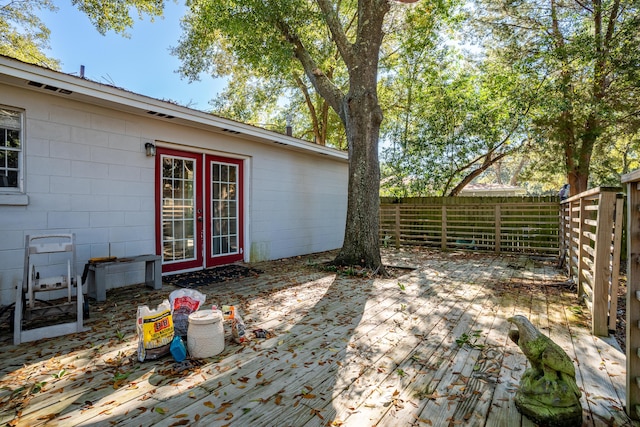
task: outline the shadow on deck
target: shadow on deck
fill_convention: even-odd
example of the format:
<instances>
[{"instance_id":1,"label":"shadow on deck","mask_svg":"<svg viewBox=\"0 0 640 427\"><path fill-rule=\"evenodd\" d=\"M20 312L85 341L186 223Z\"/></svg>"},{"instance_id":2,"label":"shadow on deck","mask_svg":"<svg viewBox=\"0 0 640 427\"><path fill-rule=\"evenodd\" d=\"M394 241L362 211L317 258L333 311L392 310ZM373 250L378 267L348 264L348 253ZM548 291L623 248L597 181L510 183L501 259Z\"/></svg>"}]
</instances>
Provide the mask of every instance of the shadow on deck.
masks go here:
<instances>
[{"instance_id":1,"label":"shadow on deck","mask_svg":"<svg viewBox=\"0 0 640 427\"><path fill-rule=\"evenodd\" d=\"M384 252L385 264L406 267L400 277L385 279L336 274L319 267L334 254L324 253L251 265L263 272L256 276L197 288L207 295L206 305L232 304L239 306L249 330L265 328L276 334L272 339L252 339L247 345L234 344L227 324L225 352L213 358L175 363L169 356L158 361L139 363L136 358L135 318L137 305L156 306L175 288L167 284L159 292L136 286L109 291L105 303L91 303L90 332L13 346L7 325L0 329L4 350L0 358L0 423L12 425L92 425L321 426L454 426L534 426L515 409L513 397L527 363L519 348L508 339L508 316L523 314L561 346L575 362L582 398L584 426L635 425L624 415L625 355L615 347L615 340L592 337L589 332L589 320L574 294L562 285L566 278L552 264L523 257L402 250Z\"/></svg>"}]
</instances>

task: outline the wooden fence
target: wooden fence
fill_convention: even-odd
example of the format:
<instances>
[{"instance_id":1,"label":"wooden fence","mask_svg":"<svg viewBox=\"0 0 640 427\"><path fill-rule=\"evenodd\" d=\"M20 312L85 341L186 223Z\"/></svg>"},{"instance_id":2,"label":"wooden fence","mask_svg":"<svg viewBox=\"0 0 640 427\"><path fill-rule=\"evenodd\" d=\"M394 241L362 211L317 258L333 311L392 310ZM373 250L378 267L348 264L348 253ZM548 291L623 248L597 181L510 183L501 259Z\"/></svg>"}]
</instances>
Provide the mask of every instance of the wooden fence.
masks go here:
<instances>
[{"instance_id":1,"label":"wooden fence","mask_svg":"<svg viewBox=\"0 0 640 427\"><path fill-rule=\"evenodd\" d=\"M626 307L626 369L627 373L626 384L626 412L632 419L640 419L640 170L637 170L622 177L622 182L626 184L627 190L627 284Z\"/></svg>"},{"instance_id":2,"label":"wooden fence","mask_svg":"<svg viewBox=\"0 0 640 427\"><path fill-rule=\"evenodd\" d=\"M559 202L557 197L434 197L430 198L410 198L404 199L382 198L380 212L380 239L382 245L399 247L406 245L431 247L443 249L466 249L505 252L558 255L560 250L559 241Z\"/></svg>"},{"instance_id":3,"label":"wooden fence","mask_svg":"<svg viewBox=\"0 0 640 427\"><path fill-rule=\"evenodd\" d=\"M562 257L566 264L568 273L577 285L579 297L583 297L592 314L592 334L602 336L609 336L609 330L615 330L617 317L617 299L623 219L624 200L619 188L611 188L599 187L579 194L562 202L561 232Z\"/></svg>"}]
</instances>

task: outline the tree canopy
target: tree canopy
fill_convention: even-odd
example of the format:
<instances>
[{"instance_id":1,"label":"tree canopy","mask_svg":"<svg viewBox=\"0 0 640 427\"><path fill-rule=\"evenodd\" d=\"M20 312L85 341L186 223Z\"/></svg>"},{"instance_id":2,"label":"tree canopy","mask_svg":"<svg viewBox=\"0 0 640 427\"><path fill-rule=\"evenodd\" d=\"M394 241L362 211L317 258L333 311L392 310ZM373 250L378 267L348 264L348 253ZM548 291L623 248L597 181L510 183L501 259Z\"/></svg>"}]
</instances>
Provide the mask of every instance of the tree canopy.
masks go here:
<instances>
[{"instance_id":1,"label":"tree canopy","mask_svg":"<svg viewBox=\"0 0 640 427\"><path fill-rule=\"evenodd\" d=\"M487 50L522 70L522 76L531 81L539 81L542 87L534 120L536 132L549 143L546 150L549 162L562 161L572 194L586 190L591 177L591 164L594 152L606 152L604 147L614 145L616 139L623 138L632 121L636 121L640 103L637 93L640 88L640 58L638 25L640 21L640 13L637 0L599 0L585 1L537 0L509 1L478 0L473 3L473 20Z\"/></svg>"},{"instance_id":2,"label":"tree canopy","mask_svg":"<svg viewBox=\"0 0 640 427\"><path fill-rule=\"evenodd\" d=\"M194 80L201 71L228 78L229 85L212 103L214 113L284 133L287 124L293 124L294 136L344 149L351 149L350 121L344 104L354 87L374 94L373 103L357 105L377 110L383 159L382 190L393 195L455 194L470 181L496 179L508 170L518 175L510 180L529 180L532 191L545 191L567 180L575 193L589 186L617 184L620 175L640 166L638 156L640 112L640 54L640 10L635 0L564 1L560 0L403 0L371 0L213 1L195 0L187 2L190 11L183 19L184 34L173 51L182 61L181 73ZM51 68L59 68L58 62L46 54L50 32L37 15L43 10L56 10L52 0L17 0L0 4L0 53ZM101 34L112 31L124 35L137 17L157 18L164 10L163 0L71 0L72 4L85 13ZM368 88L363 90L364 75L370 80ZM467 42L477 49L466 50Z\"/></svg>"},{"instance_id":3,"label":"tree canopy","mask_svg":"<svg viewBox=\"0 0 640 427\"><path fill-rule=\"evenodd\" d=\"M0 2L0 54L12 57L28 63L32 63L49 68L55 69L59 68L59 63L56 59L48 57L44 52L49 46L49 39L50 31L38 16L39 10L48 10L53 11L57 10L52 0L26 0L16 1L6 0Z\"/></svg>"}]
</instances>

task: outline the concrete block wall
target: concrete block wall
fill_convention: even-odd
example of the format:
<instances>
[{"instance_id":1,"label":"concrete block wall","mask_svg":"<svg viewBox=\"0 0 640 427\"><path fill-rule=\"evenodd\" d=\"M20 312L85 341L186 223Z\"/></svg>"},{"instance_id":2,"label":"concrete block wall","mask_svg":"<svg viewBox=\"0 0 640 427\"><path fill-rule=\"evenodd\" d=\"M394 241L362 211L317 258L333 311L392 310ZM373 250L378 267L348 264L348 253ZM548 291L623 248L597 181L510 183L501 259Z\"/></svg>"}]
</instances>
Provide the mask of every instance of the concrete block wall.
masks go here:
<instances>
[{"instance_id":1,"label":"concrete block wall","mask_svg":"<svg viewBox=\"0 0 640 427\"><path fill-rule=\"evenodd\" d=\"M120 113L65 101L58 98L10 87L1 87L0 104L25 110L23 137L25 188L29 201L25 206L4 205L0 195L0 232L3 236L0 248L0 301L4 306L15 301L15 290L22 282L23 275L25 235L72 232L76 234L76 270L79 275L89 258L109 255L123 257L155 252L154 211L154 160L145 156L139 126ZM107 289L145 281L143 269L134 267L128 272L119 272L108 277Z\"/></svg>"},{"instance_id":2,"label":"concrete block wall","mask_svg":"<svg viewBox=\"0 0 640 427\"><path fill-rule=\"evenodd\" d=\"M269 260L338 248L342 245L347 203L347 164L345 160L290 149L228 134L120 111L31 90L0 84L0 105L23 109L26 117L24 135L26 204L10 204L0 190L0 305L6 305L15 302L15 288L22 283L25 235L55 232L74 232L77 240L77 269L80 274L88 258L108 256L126 257L155 252L155 158L145 156L144 143L152 140L159 146L245 159L245 226L244 261ZM143 267L134 265L129 269L120 267L108 269L107 289L144 282Z\"/></svg>"}]
</instances>

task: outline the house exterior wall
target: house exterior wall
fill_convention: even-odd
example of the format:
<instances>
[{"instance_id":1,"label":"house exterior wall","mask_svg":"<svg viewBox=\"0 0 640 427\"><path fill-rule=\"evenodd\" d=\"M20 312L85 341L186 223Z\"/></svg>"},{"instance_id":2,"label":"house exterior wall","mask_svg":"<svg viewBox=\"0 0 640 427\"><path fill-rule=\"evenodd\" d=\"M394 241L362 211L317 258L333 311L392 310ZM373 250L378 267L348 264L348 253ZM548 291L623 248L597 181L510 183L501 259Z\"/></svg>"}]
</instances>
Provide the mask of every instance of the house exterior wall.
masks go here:
<instances>
[{"instance_id":1,"label":"house exterior wall","mask_svg":"<svg viewBox=\"0 0 640 427\"><path fill-rule=\"evenodd\" d=\"M5 305L15 302L15 287L22 284L25 235L55 232L72 232L76 234L77 273L81 273L88 258L110 256L125 257L155 252L155 181L154 158L145 156L144 143L150 141L160 146L245 159L245 240L245 261L267 260L333 249L341 246L344 232L347 198L347 162L340 159L290 149L228 134L120 111L0 83L0 105L23 109L25 118L23 136L25 190L29 200L27 205L9 205L0 193L0 304ZM143 268L118 268L109 271L107 289L143 282Z\"/></svg>"}]
</instances>

